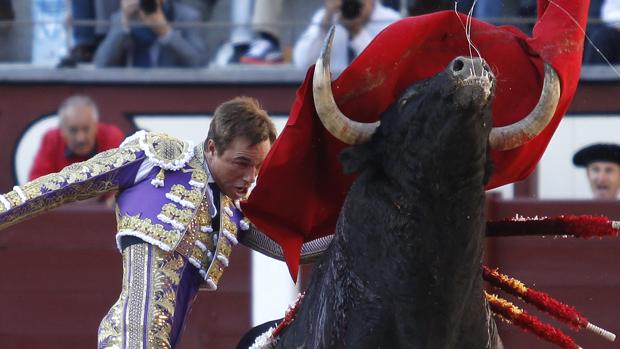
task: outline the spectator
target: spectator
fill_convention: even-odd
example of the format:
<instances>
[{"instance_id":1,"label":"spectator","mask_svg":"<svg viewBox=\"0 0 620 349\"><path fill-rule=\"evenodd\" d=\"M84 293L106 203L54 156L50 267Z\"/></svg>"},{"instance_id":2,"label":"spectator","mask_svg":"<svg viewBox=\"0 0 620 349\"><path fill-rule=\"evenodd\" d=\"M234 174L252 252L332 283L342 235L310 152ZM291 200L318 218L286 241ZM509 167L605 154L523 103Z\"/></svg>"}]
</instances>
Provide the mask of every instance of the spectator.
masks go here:
<instances>
[{"instance_id":1,"label":"spectator","mask_svg":"<svg viewBox=\"0 0 620 349\"><path fill-rule=\"evenodd\" d=\"M73 33L74 45L71 49L68 55L61 59L57 67L74 67L79 63L87 63L92 61L95 52L98 45L103 39L107 31L108 27L104 22L108 21L113 13L119 9L120 4L120 0L73 0L71 3L72 17L74 21L73 26ZM78 22L97 21L97 23L80 23Z\"/></svg>"},{"instance_id":2,"label":"spectator","mask_svg":"<svg viewBox=\"0 0 620 349\"><path fill-rule=\"evenodd\" d=\"M42 66L56 66L59 60L67 54L69 31L66 25L69 13L69 4L64 0L30 0L31 5L32 39L31 64Z\"/></svg>"},{"instance_id":3,"label":"spectator","mask_svg":"<svg viewBox=\"0 0 620 349\"><path fill-rule=\"evenodd\" d=\"M181 23L195 23L200 20L201 14L191 6L175 2L171 0L153 0L140 2L136 0L121 0L121 10L112 16L112 22L110 30L96 51L94 60L97 67L125 66L142 67L198 67L204 65L206 57L206 51L204 39L201 34L201 29L191 25L173 28L170 22ZM151 3L153 8L148 8Z\"/></svg>"},{"instance_id":4,"label":"spectator","mask_svg":"<svg viewBox=\"0 0 620 349\"><path fill-rule=\"evenodd\" d=\"M612 64L620 64L620 0L605 0L602 5L601 10L601 18L604 24L592 32L592 44L586 46L584 57L584 64L607 64L605 58ZM596 50L600 50L600 53Z\"/></svg>"},{"instance_id":5,"label":"spectator","mask_svg":"<svg viewBox=\"0 0 620 349\"><path fill-rule=\"evenodd\" d=\"M486 0L478 0L474 9L474 16L482 20L491 22L495 24L508 24L516 26L526 33L530 33L536 18L536 0L514 0L508 1ZM505 23L500 23L500 20L506 20ZM532 21L527 21L528 17Z\"/></svg>"},{"instance_id":6,"label":"spectator","mask_svg":"<svg viewBox=\"0 0 620 349\"><path fill-rule=\"evenodd\" d=\"M98 122L98 111L95 102L88 96L75 95L65 99L59 109L59 127L50 130L45 133L40 147L35 157L33 165L29 174L29 180L62 170L65 166L86 160L98 153L113 148L118 147L124 138L123 132L115 126Z\"/></svg>"},{"instance_id":7,"label":"spectator","mask_svg":"<svg viewBox=\"0 0 620 349\"><path fill-rule=\"evenodd\" d=\"M319 55L325 37L332 24L336 24L336 28L331 57L332 66L335 71L342 70L360 53L361 53L375 36L388 25L400 18L399 13L390 8L385 7L377 0L324 0L324 7L318 10L312 18L311 23L296 42L293 53L293 63L300 68L305 69L315 62Z\"/></svg>"},{"instance_id":8,"label":"spectator","mask_svg":"<svg viewBox=\"0 0 620 349\"><path fill-rule=\"evenodd\" d=\"M0 20L12 20L16 17L15 16L11 0L0 0Z\"/></svg>"},{"instance_id":9,"label":"spectator","mask_svg":"<svg viewBox=\"0 0 620 349\"><path fill-rule=\"evenodd\" d=\"M282 12L282 0L255 0L255 3L252 20L252 29L255 36L251 42L248 51L240 59L240 63L253 64L262 64L283 63L283 56L280 44L280 28L277 23Z\"/></svg>"},{"instance_id":10,"label":"spectator","mask_svg":"<svg viewBox=\"0 0 620 349\"><path fill-rule=\"evenodd\" d=\"M573 160L574 165L581 167L586 167L587 175L594 198L599 199L616 199L620 190L620 145L614 144L605 144L599 143L590 145L580 150L574 155Z\"/></svg>"},{"instance_id":11,"label":"spectator","mask_svg":"<svg viewBox=\"0 0 620 349\"><path fill-rule=\"evenodd\" d=\"M457 11L462 12L467 14L470 10L473 5L473 0L460 0L455 2L454 0L409 0L407 9L410 16L414 16L445 10L454 10L456 6ZM482 0L478 0L478 4L479 2ZM384 4L386 3L384 0Z\"/></svg>"},{"instance_id":12,"label":"spectator","mask_svg":"<svg viewBox=\"0 0 620 349\"><path fill-rule=\"evenodd\" d=\"M223 66L233 63L260 64L283 63L283 56L280 44L280 28L277 24L281 14L283 4L282 0L233 0L231 4L231 18L232 26L230 40L221 47L214 60L214 65Z\"/></svg>"}]
</instances>

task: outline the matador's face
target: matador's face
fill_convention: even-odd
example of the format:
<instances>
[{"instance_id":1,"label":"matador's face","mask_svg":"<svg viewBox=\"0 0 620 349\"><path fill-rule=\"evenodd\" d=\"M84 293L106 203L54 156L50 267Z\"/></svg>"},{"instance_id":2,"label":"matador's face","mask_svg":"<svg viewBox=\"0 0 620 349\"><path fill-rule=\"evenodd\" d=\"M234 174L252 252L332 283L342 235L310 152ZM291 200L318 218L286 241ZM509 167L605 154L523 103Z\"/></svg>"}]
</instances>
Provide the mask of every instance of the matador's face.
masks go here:
<instances>
[{"instance_id":1,"label":"matador's face","mask_svg":"<svg viewBox=\"0 0 620 349\"><path fill-rule=\"evenodd\" d=\"M216 183L222 192L234 200L243 199L248 193L250 188L256 180L260 167L267 155L271 146L269 140L253 145L246 137L236 137L220 155L217 150L214 140L208 139L205 155L209 168Z\"/></svg>"}]
</instances>

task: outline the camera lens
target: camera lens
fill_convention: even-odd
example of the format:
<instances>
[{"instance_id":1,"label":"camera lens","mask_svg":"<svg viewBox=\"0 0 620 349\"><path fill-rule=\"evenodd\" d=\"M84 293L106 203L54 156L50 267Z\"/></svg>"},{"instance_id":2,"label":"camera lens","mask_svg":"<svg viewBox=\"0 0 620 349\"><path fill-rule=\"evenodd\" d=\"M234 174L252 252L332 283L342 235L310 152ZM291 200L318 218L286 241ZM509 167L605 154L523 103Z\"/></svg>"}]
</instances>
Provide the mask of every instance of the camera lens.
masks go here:
<instances>
[{"instance_id":1,"label":"camera lens","mask_svg":"<svg viewBox=\"0 0 620 349\"><path fill-rule=\"evenodd\" d=\"M341 14L344 19L351 20L356 18L360 15L362 7L362 5L361 1L357 0L345 0L342 2L341 9Z\"/></svg>"}]
</instances>

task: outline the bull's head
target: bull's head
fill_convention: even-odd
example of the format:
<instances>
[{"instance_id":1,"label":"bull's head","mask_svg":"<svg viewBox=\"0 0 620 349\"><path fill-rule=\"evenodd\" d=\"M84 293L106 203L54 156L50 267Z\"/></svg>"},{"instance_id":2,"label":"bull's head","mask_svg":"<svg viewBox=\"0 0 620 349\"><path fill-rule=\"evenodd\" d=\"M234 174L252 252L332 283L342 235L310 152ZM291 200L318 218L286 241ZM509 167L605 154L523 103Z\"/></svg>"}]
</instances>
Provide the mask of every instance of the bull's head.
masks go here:
<instances>
[{"instance_id":1,"label":"bull's head","mask_svg":"<svg viewBox=\"0 0 620 349\"><path fill-rule=\"evenodd\" d=\"M330 133L343 142L349 144L363 143L369 140L379 125L379 122L371 123L362 123L351 120L340 111L334 100L331 88L331 77L329 60L334 31L332 27L327 37L321 55L317 61L314 73L313 84L314 100L317 113L323 124ZM520 121L513 124L501 127L494 127L491 131L489 137L490 146L496 150L508 150L516 148L528 142L538 135L548 124L555 112L560 94L560 84L557 74L550 65L545 64L545 74L543 88L538 103L530 113ZM460 89L464 95L457 99L462 99L469 93L481 94L471 89L478 84L483 90L490 91L490 83L482 81L493 76L485 62L478 58L457 57L443 73L449 78L455 79L455 86L465 86L465 89ZM410 110L409 103L415 99L417 87L413 87L405 91L396 102L398 106L397 111Z\"/></svg>"}]
</instances>

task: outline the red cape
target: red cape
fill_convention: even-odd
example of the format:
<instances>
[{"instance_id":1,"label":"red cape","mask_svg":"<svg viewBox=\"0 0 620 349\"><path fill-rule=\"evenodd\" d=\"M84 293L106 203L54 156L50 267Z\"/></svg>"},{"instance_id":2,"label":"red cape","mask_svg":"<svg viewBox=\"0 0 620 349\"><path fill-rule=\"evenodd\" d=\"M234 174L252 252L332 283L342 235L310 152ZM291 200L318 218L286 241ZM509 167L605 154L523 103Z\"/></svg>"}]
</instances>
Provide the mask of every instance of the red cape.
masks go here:
<instances>
[{"instance_id":1,"label":"red cape","mask_svg":"<svg viewBox=\"0 0 620 349\"><path fill-rule=\"evenodd\" d=\"M471 24L471 41L496 75L497 85L493 108L493 126L501 126L518 121L528 114L537 103L544 76L544 62L550 63L558 73L561 83L561 95L555 115L545 130L528 144L509 151L493 151L494 173L487 188L493 188L526 178L536 166L575 93L580 73L584 33L589 1L555 0L552 4L545 0L539 0L538 9L539 15L531 39L514 27L499 27L474 19ZM303 84L299 89L286 126L264 163L255 189L247 202L243 203L243 211L255 225L282 246L291 276L296 280L301 243L333 233L340 208L354 177L343 175L338 153L347 146L334 138L323 128L316 115L312 95L312 68L310 68ZM366 49L332 84L335 100L342 111L354 120L369 122L375 121L406 87L417 81L431 77L443 70L455 56L477 55L475 51L470 51L464 28L466 17L450 10L422 16L406 18L390 26L380 33Z\"/></svg>"}]
</instances>

